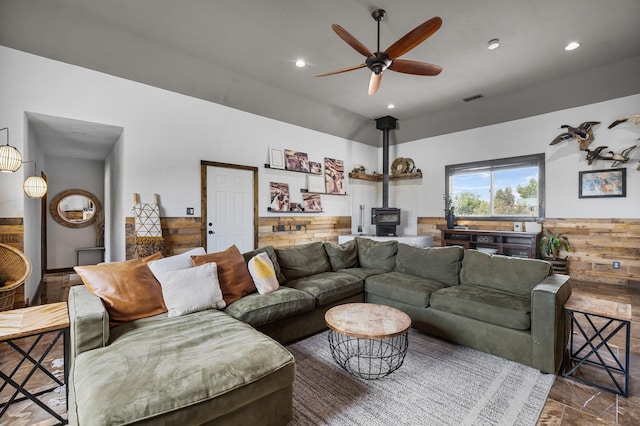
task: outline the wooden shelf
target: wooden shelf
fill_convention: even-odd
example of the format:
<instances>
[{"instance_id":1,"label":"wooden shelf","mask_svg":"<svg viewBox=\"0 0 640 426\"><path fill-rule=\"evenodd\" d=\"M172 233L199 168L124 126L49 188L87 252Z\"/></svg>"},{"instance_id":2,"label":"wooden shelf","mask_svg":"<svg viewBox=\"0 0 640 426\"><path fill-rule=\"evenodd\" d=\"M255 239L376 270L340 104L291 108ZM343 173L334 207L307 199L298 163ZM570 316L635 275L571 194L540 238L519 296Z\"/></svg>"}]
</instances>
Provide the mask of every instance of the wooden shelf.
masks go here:
<instances>
[{"instance_id":1,"label":"wooden shelf","mask_svg":"<svg viewBox=\"0 0 640 426\"><path fill-rule=\"evenodd\" d=\"M339 196L346 196L349 194L345 193L343 194L341 193L334 193L320 192L316 192L308 191L307 189L301 188L300 191L301 193L312 194L322 195Z\"/></svg>"},{"instance_id":2,"label":"wooden shelf","mask_svg":"<svg viewBox=\"0 0 640 426\"><path fill-rule=\"evenodd\" d=\"M350 178L363 180L374 181L378 182L383 180L383 175L378 173L369 174L350 172L349 175ZM416 172L414 173L407 173L396 175L389 174L389 180L395 180L418 179L422 178L422 172Z\"/></svg>"}]
</instances>

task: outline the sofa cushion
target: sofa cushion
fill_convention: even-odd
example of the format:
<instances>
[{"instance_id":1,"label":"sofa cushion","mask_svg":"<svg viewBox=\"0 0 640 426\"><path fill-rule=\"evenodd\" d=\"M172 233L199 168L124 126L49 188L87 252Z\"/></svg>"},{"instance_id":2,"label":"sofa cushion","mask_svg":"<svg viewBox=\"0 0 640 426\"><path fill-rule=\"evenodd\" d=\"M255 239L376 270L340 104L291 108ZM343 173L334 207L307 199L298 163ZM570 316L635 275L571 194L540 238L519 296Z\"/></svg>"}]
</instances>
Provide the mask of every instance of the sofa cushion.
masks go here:
<instances>
[{"instance_id":1,"label":"sofa cushion","mask_svg":"<svg viewBox=\"0 0 640 426\"><path fill-rule=\"evenodd\" d=\"M488 254L473 250L465 250L460 276L460 284L476 285L517 295L529 297L534 287L549 275L551 268L548 262L535 259L526 259Z\"/></svg>"},{"instance_id":2,"label":"sofa cushion","mask_svg":"<svg viewBox=\"0 0 640 426\"><path fill-rule=\"evenodd\" d=\"M417 277L399 272L390 272L385 274L369 276L365 281L365 290L367 294L374 294L380 297L408 304L413 306L426 307L430 305L430 298L433 291L446 287L446 284L430 279Z\"/></svg>"},{"instance_id":3,"label":"sofa cushion","mask_svg":"<svg viewBox=\"0 0 640 426\"><path fill-rule=\"evenodd\" d=\"M282 286L277 290L268 294L262 295L256 293L248 295L232 303L225 311L228 314L255 327L259 327L284 318L288 318L311 311L315 308L316 302L315 298L311 295L303 291Z\"/></svg>"},{"instance_id":4,"label":"sofa cushion","mask_svg":"<svg viewBox=\"0 0 640 426\"><path fill-rule=\"evenodd\" d=\"M276 248L277 261L286 280L289 281L308 276L325 272L331 271L331 266L322 242L311 242L313 243L283 248Z\"/></svg>"},{"instance_id":5,"label":"sofa cushion","mask_svg":"<svg viewBox=\"0 0 640 426\"><path fill-rule=\"evenodd\" d=\"M298 279L287 283L287 286L307 292L316 298L316 306L323 306L357 294L362 293L364 285L363 280L353 275L339 272L326 272Z\"/></svg>"},{"instance_id":6,"label":"sofa cushion","mask_svg":"<svg viewBox=\"0 0 640 426\"><path fill-rule=\"evenodd\" d=\"M399 242L395 266L395 271L441 282L450 286L459 284L459 273L464 252L463 248L458 246L426 248L400 243Z\"/></svg>"},{"instance_id":7,"label":"sofa cushion","mask_svg":"<svg viewBox=\"0 0 640 426\"><path fill-rule=\"evenodd\" d=\"M244 258L236 246L233 245L223 251L199 256L192 256L191 259L194 266L199 266L206 263L215 262L217 266L218 278L223 295L224 302L228 305L246 295L257 291L249 272Z\"/></svg>"},{"instance_id":8,"label":"sofa cushion","mask_svg":"<svg viewBox=\"0 0 640 426\"><path fill-rule=\"evenodd\" d=\"M357 242L358 260L360 266L366 268L382 269L386 271L392 271L395 266L395 259L397 251L398 243L397 241L391 241L379 242L367 238L355 237L355 241Z\"/></svg>"},{"instance_id":9,"label":"sofa cushion","mask_svg":"<svg viewBox=\"0 0 640 426\"><path fill-rule=\"evenodd\" d=\"M387 273L388 271L382 269L364 268L357 267L355 268L342 269L337 272L348 273L364 280L365 279L370 276L380 274Z\"/></svg>"},{"instance_id":10,"label":"sofa cushion","mask_svg":"<svg viewBox=\"0 0 640 426\"><path fill-rule=\"evenodd\" d=\"M179 270L191 268L192 267L191 256L198 255L203 255L207 253L202 247L198 247L179 254L148 262L149 268L157 279L158 274L162 272Z\"/></svg>"},{"instance_id":11,"label":"sofa cushion","mask_svg":"<svg viewBox=\"0 0 640 426\"><path fill-rule=\"evenodd\" d=\"M220 311L210 310L173 318L162 315L146 318L114 328L110 346L78 354L71 367L70 396L74 401L69 405L75 408L72 423L84 425L144 424L204 424L290 385L295 375L295 365L293 357L285 348L260 332Z\"/></svg>"},{"instance_id":12,"label":"sofa cushion","mask_svg":"<svg viewBox=\"0 0 640 426\"><path fill-rule=\"evenodd\" d=\"M168 317L179 316L207 309L223 309L226 305L223 298L218 279L216 264L212 262L199 266L185 269L161 271L156 273L156 277L161 284L163 297L168 310Z\"/></svg>"},{"instance_id":13,"label":"sofa cushion","mask_svg":"<svg viewBox=\"0 0 640 426\"><path fill-rule=\"evenodd\" d=\"M156 315L167 311L162 294L162 288L147 265L149 261L156 260L162 257L160 252L142 259L135 259L127 261L73 267L91 293L102 299L109 316L110 325L112 326L142 318Z\"/></svg>"},{"instance_id":14,"label":"sofa cushion","mask_svg":"<svg viewBox=\"0 0 640 426\"><path fill-rule=\"evenodd\" d=\"M270 246L265 246L243 254L244 260L248 263L250 259L260 253L267 253L270 259L273 264L276 276L280 284L285 283L286 279L282 273L279 265L277 256L274 247L269 245Z\"/></svg>"},{"instance_id":15,"label":"sofa cushion","mask_svg":"<svg viewBox=\"0 0 640 426\"><path fill-rule=\"evenodd\" d=\"M462 285L458 286L445 288L431 294L431 308L448 312L488 323L519 330L529 330L531 325L531 307L530 298L518 296L503 292L486 289L474 286Z\"/></svg>"},{"instance_id":16,"label":"sofa cushion","mask_svg":"<svg viewBox=\"0 0 640 426\"><path fill-rule=\"evenodd\" d=\"M337 271L343 269L357 267L358 263L357 244L355 240L351 240L341 244L324 243L324 247L330 262L333 271Z\"/></svg>"}]
</instances>

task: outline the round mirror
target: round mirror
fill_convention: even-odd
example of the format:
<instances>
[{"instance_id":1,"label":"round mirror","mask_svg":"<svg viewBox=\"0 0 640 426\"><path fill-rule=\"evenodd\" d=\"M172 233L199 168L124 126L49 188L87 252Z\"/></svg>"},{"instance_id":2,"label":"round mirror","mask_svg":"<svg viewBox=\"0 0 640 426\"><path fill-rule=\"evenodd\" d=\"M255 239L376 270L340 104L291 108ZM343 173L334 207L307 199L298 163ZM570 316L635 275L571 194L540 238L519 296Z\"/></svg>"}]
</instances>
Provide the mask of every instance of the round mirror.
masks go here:
<instances>
[{"instance_id":1,"label":"round mirror","mask_svg":"<svg viewBox=\"0 0 640 426\"><path fill-rule=\"evenodd\" d=\"M99 198L90 192L80 189L71 189L62 192L55 196L51 202L49 210L55 221L64 226L72 228L80 228L92 225L100 215L102 208Z\"/></svg>"}]
</instances>

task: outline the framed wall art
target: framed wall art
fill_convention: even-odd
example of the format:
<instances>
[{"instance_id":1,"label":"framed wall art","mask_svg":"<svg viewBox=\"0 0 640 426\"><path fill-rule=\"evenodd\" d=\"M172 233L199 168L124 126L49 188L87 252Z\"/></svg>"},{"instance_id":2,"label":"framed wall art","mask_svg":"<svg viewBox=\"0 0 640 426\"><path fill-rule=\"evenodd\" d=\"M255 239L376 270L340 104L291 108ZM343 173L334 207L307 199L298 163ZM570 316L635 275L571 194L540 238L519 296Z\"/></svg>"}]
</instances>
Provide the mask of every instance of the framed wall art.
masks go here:
<instances>
[{"instance_id":1,"label":"framed wall art","mask_svg":"<svg viewBox=\"0 0 640 426\"><path fill-rule=\"evenodd\" d=\"M273 212L282 211L289 211L290 207L289 187L287 183L270 182L270 205L269 210Z\"/></svg>"},{"instance_id":2,"label":"framed wall art","mask_svg":"<svg viewBox=\"0 0 640 426\"><path fill-rule=\"evenodd\" d=\"M303 200L304 208L305 212L322 212L321 199L320 195L316 194L303 194Z\"/></svg>"},{"instance_id":3,"label":"framed wall art","mask_svg":"<svg viewBox=\"0 0 640 426\"><path fill-rule=\"evenodd\" d=\"M301 172L309 173L309 162L307 153L286 149L284 151L286 168L287 170Z\"/></svg>"},{"instance_id":4,"label":"framed wall art","mask_svg":"<svg viewBox=\"0 0 640 426\"><path fill-rule=\"evenodd\" d=\"M579 198L593 198L616 197L626 197L626 168L621 168L617 169L610 169L587 171L579 171Z\"/></svg>"},{"instance_id":5,"label":"framed wall art","mask_svg":"<svg viewBox=\"0 0 640 426\"><path fill-rule=\"evenodd\" d=\"M270 167L276 169L285 169L284 153L284 149L275 147L271 147L269 152L270 154L269 158L270 160Z\"/></svg>"},{"instance_id":6,"label":"framed wall art","mask_svg":"<svg viewBox=\"0 0 640 426\"><path fill-rule=\"evenodd\" d=\"M325 186L327 194L346 194L344 186L344 162L341 160L325 158Z\"/></svg>"}]
</instances>

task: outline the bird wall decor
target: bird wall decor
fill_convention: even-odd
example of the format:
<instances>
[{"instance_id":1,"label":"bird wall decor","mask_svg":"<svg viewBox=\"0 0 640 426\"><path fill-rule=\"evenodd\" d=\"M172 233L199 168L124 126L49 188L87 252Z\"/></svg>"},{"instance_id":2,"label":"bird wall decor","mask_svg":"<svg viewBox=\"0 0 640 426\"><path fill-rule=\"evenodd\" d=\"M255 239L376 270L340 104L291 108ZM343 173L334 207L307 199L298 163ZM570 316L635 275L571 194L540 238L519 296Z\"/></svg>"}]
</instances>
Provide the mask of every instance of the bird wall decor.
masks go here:
<instances>
[{"instance_id":1,"label":"bird wall decor","mask_svg":"<svg viewBox=\"0 0 640 426\"><path fill-rule=\"evenodd\" d=\"M620 124L628 121L629 122L635 125L636 125L640 124L640 114L635 114L633 115L629 115L616 120L609 125L607 129L610 129Z\"/></svg>"},{"instance_id":2,"label":"bird wall decor","mask_svg":"<svg viewBox=\"0 0 640 426\"><path fill-rule=\"evenodd\" d=\"M611 167L615 167L619 165L620 164L625 163L630 160L629 159L629 153L638 146L634 145L625 149L619 153L616 153L610 150L608 153L611 154L610 158L605 158L608 160L614 160L614 161L611 165Z\"/></svg>"},{"instance_id":3,"label":"bird wall decor","mask_svg":"<svg viewBox=\"0 0 640 426\"><path fill-rule=\"evenodd\" d=\"M592 165L594 161L599 160L605 160L612 159L602 156L601 153L603 150L609 148L606 146L598 146L596 149L592 150L587 149L585 150L586 154L586 161L587 159L589 165Z\"/></svg>"},{"instance_id":4,"label":"bird wall decor","mask_svg":"<svg viewBox=\"0 0 640 426\"><path fill-rule=\"evenodd\" d=\"M567 130L566 132L559 135L549 144L552 145L568 140L576 139L579 143L580 150L585 151L593 141L595 139L592 130L593 126L601 123L597 121L588 121L582 123L577 127L573 127L565 124L559 127Z\"/></svg>"}]
</instances>

